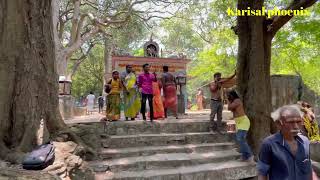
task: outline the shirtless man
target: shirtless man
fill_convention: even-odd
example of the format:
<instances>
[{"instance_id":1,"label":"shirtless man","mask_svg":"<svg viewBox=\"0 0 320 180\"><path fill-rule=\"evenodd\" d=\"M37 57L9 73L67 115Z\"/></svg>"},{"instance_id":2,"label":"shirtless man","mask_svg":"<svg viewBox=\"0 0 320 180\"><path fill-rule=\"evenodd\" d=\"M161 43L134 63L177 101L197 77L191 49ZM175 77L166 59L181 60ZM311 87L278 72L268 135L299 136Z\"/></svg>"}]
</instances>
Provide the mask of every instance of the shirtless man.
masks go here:
<instances>
[{"instance_id":1,"label":"shirtless man","mask_svg":"<svg viewBox=\"0 0 320 180\"><path fill-rule=\"evenodd\" d=\"M239 97L236 91L232 90L227 93L228 101L228 110L232 111L235 119L237 132L236 133L236 140L239 144L240 148L240 152L242 155L241 160L246 161L253 162L253 155L251 150L246 140L247 133L250 127L250 122L248 118L245 114L242 102Z\"/></svg>"},{"instance_id":2,"label":"shirtless man","mask_svg":"<svg viewBox=\"0 0 320 180\"><path fill-rule=\"evenodd\" d=\"M178 119L177 110L177 95L176 91L177 87L174 75L170 73L169 72L169 67L167 66L163 66L163 73L161 78L162 88L163 88L164 104L165 116L167 119L167 110L170 109L174 114L176 118L177 119Z\"/></svg>"},{"instance_id":3,"label":"shirtless man","mask_svg":"<svg viewBox=\"0 0 320 180\"><path fill-rule=\"evenodd\" d=\"M212 132L215 130L219 131L220 133L219 128L221 128L222 117L223 105L223 91L222 84L227 81L233 78L236 74L236 73L230 77L223 80L221 80L221 73L218 72L214 74L214 81L210 83L209 87L211 92L211 100L210 107L211 111L210 118L210 132ZM216 124L214 120L216 114L217 116L217 122Z\"/></svg>"}]
</instances>

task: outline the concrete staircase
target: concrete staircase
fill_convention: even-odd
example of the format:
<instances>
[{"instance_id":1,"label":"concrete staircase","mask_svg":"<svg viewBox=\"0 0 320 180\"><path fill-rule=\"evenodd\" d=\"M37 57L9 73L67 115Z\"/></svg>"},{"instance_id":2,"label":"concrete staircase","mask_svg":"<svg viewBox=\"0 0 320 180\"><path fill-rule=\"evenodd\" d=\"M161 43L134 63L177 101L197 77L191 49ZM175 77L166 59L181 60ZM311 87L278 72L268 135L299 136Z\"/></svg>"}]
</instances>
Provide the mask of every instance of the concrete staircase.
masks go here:
<instances>
[{"instance_id":1,"label":"concrete staircase","mask_svg":"<svg viewBox=\"0 0 320 180\"><path fill-rule=\"evenodd\" d=\"M91 165L96 173L95 179L100 180L208 180L243 179L256 176L255 165L235 160L241 156L235 149L234 138L234 134L225 132L220 133L209 133L208 130L209 125L208 116L198 115L191 118L162 120L156 121L152 124L138 120L134 121L126 121L113 122L107 125L105 134L101 136L101 140L105 148L101 149L100 156L102 161L91 162Z\"/></svg>"}]
</instances>

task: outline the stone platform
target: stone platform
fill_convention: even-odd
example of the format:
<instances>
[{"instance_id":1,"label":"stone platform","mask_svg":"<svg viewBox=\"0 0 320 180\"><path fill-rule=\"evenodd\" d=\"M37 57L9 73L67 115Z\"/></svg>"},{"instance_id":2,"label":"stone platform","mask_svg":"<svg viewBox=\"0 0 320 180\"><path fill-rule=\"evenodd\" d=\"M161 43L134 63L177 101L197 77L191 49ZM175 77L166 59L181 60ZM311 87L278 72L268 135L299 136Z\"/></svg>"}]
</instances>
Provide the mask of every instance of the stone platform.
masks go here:
<instances>
[{"instance_id":1,"label":"stone platform","mask_svg":"<svg viewBox=\"0 0 320 180\"><path fill-rule=\"evenodd\" d=\"M249 178L256 176L255 164L248 163L237 160L241 155L235 150L234 133L229 133L225 131L212 133L208 132L209 128L209 114L208 111L204 113L190 113L177 120L172 118L165 120L156 120L152 123L148 121L137 120L133 121L101 122L97 119L92 118L87 122L82 119L81 121L69 120L68 123L72 128L79 128L79 125L90 129L90 131L79 132L85 136L87 132L99 134L99 140L101 147L99 154L100 160L89 162L96 173L95 179L100 180L204 180L221 180L228 179L237 180ZM232 114L224 110L223 116L225 120L223 125L225 126Z\"/></svg>"}]
</instances>

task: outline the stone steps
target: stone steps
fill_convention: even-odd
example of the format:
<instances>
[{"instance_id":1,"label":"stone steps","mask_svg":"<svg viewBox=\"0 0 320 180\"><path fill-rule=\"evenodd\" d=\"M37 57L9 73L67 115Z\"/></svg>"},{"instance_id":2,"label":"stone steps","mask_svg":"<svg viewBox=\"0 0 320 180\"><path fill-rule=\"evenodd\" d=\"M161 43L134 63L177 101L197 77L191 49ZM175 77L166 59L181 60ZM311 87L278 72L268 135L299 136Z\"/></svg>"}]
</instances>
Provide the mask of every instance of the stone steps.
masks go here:
<instances>
[{"instance_id":1,"label":"stone steps","mask_svg":"<svg viewBox=\"0 0 320 180\"><path fill-rule=\"evenodd\" d=\"M183 166L175 168L165 169L146 170L138 171L131 171L111 172L109 171L105 172L97 173L95 177L96 180L235 180L253 177L256 176L255 164L250 164L245 162L241 162L232 160L228 161L216 163L211 163L196 165L187 166Z\"/></svg>"},{"instance_id":2,"label":"stone steps","mask_svg":"<svg viewBox=\"0 0 320 180\"><path fill-rule=\"evenodd\" d=\"M222 133L199 132L195 133L184 133L174 134L170 133L152 134L139 134L135 135L115 136L110 136L105 139L102 139L102 143L104 144L104 147L115 148L137 147L150 146L178 145L199 143L211 143L234 142L234 133L220 132Z\"/></svg>"},{"instance_id":3,"label":"stone steps","mask_svg":"<svg viewBox=\"0 0 320 180\"><path fill-rule=\"evenodd\" d=\"M124 122L126 121L111 122L107 122L105 133L107 135L123 135L146 134L169 133L174 133L197 132L208 132L210 123L209 120L195 119L197 120L191 119L176 120L171 119L173 120L156 120L152 123L149 121L144 121L140 120L132 121ZM224 129L226 126L226 122L223 122Z\"/></svg>"},{"instance_id":4,"label":"stone steps","mask_svg":"<svg viewBox=\"0 0 320 180\"><path fill-rule=\"evenodd\" d=\"M234 143L205 143L203 144L193 144L181 145L159 146L155 146L137 147L131 148L109 149L104 149L100 152L100 156L102 159L121 158L126 157L141 156L145 156L162 153L160 154L167 153L197 153L210 152L217 151L226 150L234 148Z\"/></svg>"},{"instance_id":5,"label":"stone steps","mask_svg":"<svg viewBox=\"0 0 320 180\"><path fill-rule=\"evenodd\" d=\"M235 149L235 144L234 133L230 133L225 130L221 132L208 133L209 121L208 114L176 120L177 119L157 120L152 123L139 120L133 121L121 121L108 123L104 132L99 129L101 141L103 147L99 153L101 161L89 162L96 174L95 178L99 180L197 180L243 179L256 176L255 164L251 164L234 160L241 156ZM227 121L224 122L225 127Z\"/></svg>"},{"instance_id":6,"label":"stone steps","mask_svg":"<svg viewBox=\"0 0 320 180\"><path fill-rule=\"evenodd\" d=\"M157 154L149 156L139 156L126 158L122 158L110 160L96 162L91 164L92 167L100 169L103 168L108 168L111 172L128 171L139 171L155 169L161 169L176 168L182 166L188 166L209 163L226 161L230 160L234 160L240 157L240 154L233 150L229 150L225 151L219 151L204 153L179 153L161 154Z\"/></svg>"},{"instance_id":7,"label":"stone steps","mask_svg":"<svg viewBox=\"0 0 320 180\"><path fill-rule=\"evenodd\" d=\"M209 132L209 114L205 115L193 115L192 117L188 117L181 119L175 119L171 118L164 120L154 120L153 124L149 121L138 120L132 121L125 121L107 122L105 133L107 135L124 135L145 134L168 133L175 133L198 132ZM233 114L229 111L223 111L223 119L231 119ZM225 129L226 127L226 122L222 122Z\"/></svg>"}]
</instances>

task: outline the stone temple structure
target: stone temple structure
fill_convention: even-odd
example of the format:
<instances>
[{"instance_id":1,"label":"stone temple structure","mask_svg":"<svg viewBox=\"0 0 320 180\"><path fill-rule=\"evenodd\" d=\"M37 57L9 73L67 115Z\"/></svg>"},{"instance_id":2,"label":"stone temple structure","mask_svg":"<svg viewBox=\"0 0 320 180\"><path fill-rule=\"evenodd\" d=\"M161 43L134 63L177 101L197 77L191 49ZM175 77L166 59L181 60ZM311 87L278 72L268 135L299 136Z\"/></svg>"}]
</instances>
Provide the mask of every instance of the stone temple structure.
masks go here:
<instances>
[{"instance_id":1,"label":"stone temple structure","mask_svg":"<svg viewBox=\"0 0 320 180\"><path fill-rule=\"evenodd\" d=\"M146 63L150 64L151 68L151 72L157 73L157 76L160 77L162 73L162 67L165 65L169 66L169 71L179 78L184 78L184 81L186 82L186 78L187 74L186 72L187 68L187 64L191 61L183 56L179 57L172 57L168 58L160 57L160 49L158 43L154 41L151 36L151 39L144 44L144 56L140 57L127 55L122 55L118 53L112 56L112 67L109 71L107 76L111 76L112 70L117 70L120 72L126 71L125 70L126 65L132 65L133 69L137 75L143 72L142 65ZM183 83L179 83L178 102L178 113L185 113L186 101L186 83Z\"/></svg>"}]
</instances>

